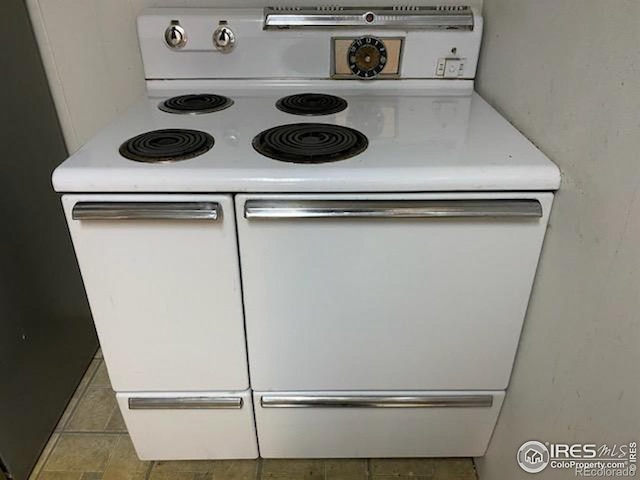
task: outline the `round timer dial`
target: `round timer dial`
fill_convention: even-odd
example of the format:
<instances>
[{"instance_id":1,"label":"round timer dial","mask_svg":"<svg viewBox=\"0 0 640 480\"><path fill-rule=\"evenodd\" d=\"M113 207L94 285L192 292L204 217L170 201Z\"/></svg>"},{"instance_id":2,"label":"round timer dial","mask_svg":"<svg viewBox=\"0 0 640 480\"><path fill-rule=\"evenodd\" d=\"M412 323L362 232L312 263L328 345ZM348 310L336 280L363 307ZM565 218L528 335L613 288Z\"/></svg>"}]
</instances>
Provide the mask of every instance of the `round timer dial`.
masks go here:
<instances>
[{"instance_id":1,"label":"round timer dial","mask_svg":"<svg viewBox=\"0 0 640 480\"><path fill-rule=\"evenodd\" d=\"M363 36L353 41L348 50L347 57L347 62L352 73L362 78L374 78L385 68L387 61L387 50L383 41L373 36Z\"/></svg>"}]
</instances>

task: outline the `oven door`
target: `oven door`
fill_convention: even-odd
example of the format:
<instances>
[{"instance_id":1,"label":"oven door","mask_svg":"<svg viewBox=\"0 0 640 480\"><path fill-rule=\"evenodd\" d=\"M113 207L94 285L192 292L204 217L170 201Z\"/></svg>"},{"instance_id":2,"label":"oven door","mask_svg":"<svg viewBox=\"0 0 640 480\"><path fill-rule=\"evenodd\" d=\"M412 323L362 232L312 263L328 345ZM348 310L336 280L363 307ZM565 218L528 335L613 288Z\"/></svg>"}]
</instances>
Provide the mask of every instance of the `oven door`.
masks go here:
<instances>
[{"instance_id":1,"label":"oven door","mask_svg":"<svg viewBox=\"0 0 640 480\"><path fill-rule=\"evenodd\" d=\"M237 195L236 205L251 379L254 390L502 390L508 382L553 199L552 193L490 193L484 194L328 195Z\"/></svg>"},{"instance_id":2,"label":"oven door","mask_svg":"<svg viewBox=\"0 0 640 480\"><path fill-rule=\"evenodd\" d=\"M88 195L65 195L62 200L78 261L114 391L149 392L243 390L248 388L248 380L233 199L228 195L153 195L92 194Z\"/></svg>"}]
</instances>

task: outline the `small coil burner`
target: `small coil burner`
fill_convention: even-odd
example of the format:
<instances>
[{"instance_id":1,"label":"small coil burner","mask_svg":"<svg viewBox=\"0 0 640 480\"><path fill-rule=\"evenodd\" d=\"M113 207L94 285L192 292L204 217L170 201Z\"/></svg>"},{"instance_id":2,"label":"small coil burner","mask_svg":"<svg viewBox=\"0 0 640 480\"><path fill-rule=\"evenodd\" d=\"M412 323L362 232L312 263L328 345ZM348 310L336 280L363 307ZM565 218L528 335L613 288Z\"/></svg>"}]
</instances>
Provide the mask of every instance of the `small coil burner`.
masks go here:
<instances>
[{"instance_id":1,"label":"small coil burner","mask_svg":"<svg viewBox=\"0 0 640 480\"><path fill-rule=\"evenodd\" d=\"M119 149L121 155L131 160L148 163L167 163L190 159L198 156L210 150L214 144L214 138L207 133L195 130L177 129L166 129L147 132L132 138L123 143Z\"/></svg>"},{"instance_id":2,"label":"small coil burner","mask_svg":"<svg viewBox=\"0 0 640 480\"><path fill-rule=\"evenodd\" d=\"M347 101L341 98L332 95L312 93L304 93L292 95L279 99L276 104L276 108L284 112L299 115L311 116L320 115L325 115L337 113L347 108Z\"/></svg>"},{"instance_id":3,"label":"small coil burner","mask_svg":"<svg viewBox=\"0 0 640 480\"><path fill-rule=\"evenodd\" d=\"M230 98L213 94L191 94L173 97L163 101L159 104L158 108L163 111L176 114L201 114L214 112L226 109L233 105L234 102Z\"/></svg>"},{"instance_id":4,"label":"small coil burner","mask_svg":"<svg viewBox=\"0 0 640 480\"><path fill-rule=\"evenodd\" d=\"M354 156L364 151L368 145L368 140L366 136L358 131L347 127L337 125L316 123L298 123L279 126L263 131L254 138L253 143L254 149L263 155L276 160L293 163L310 164L332 162L346 159Z\"/></svg>"}]
</instances>

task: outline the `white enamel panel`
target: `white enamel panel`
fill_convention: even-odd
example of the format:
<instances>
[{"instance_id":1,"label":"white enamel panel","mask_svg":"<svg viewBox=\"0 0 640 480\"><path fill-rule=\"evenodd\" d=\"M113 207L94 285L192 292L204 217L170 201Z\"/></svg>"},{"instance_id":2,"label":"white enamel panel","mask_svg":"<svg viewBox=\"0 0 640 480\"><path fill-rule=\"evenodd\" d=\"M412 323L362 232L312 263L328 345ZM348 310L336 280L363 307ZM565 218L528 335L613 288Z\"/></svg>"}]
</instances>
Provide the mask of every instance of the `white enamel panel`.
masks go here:
<instances>
[{"instance_id":1,"label":"white enamel panel","mask_svg":"<svg viewBox=\"0 0 640 480\"><path fill-rule=\"evenodd\" d=\"M117 400L136 451L141 460L181 460L257 458L258 454L251 395L249 390L237 392L211 392L147 393L143 394L117 393ZM143 399L163 399L190 397L207 396L223 400L229 398L242 400L242 408L190 409L130 409L129 404L130 398Z\"/></svg>"},{"instance_id":2,"label":"white enamel panel","mask_svg":"<svg viewBox=\"0 0 640 480\"><path fill-rule=\"evenodd\" d=\"M452 56L451 49L456 48L456 55L465 59L464 78L474 78L482 34L482 17L474 11L474 30L453 30L343 29L263 30L263 10L258 8L196 9L178 9L159 8L146 10L138 19L138 32L146 79L204 78L329 78L331 72L330 63L330 44L332 36L349 37L358 37L365 34L383 37L402 37L406 39L401 65L401 78L436 78L438 58ZM212 41L212 34L221 20L226 20L238 39L235 48L229 53L217 52ZM164 31L173 19L179 21L187 36L187 44L179 50L168 49L163 40Z\"/></svg>"},{"instance_id":3,"label":"white enamel panel","mask_svg":"<svg viewBox=\"0 0 640 480\"><path fill-rule=\"evenodd\" d=\"M261 406L261 398L274 392L254 392L256 420L261 456L266 458L415 457L430 457L483 456L490 438L504 398L504 392L498 391L416 392L350 392L275 392L280 396L312 395L330 395L353 396L386 394L393 396L415 395L458 396L483 394L492 396L493 402L491 407L388 408L325 408L321 407L299 408L265 408Z\"/></svg>"},{"instance_id":4,"label":"white enamel panel","mask_svg":"<svg viewBox=\"0 0 640 480\"><path fill-rule=\"evenodd\" d=\"M322 82L251 82L233 81L155 82L153 88L153 96L140 102L56 169L52 178L55 189L62 192L351 192L557 190L560 180L559 169L472 90L471 84L461 80L446 88L433 87L434 81L414 82L410 81L358 82L329 80ZM252 140L260 132L276 125L312 121L342 125L357 129L368 137L369 145L366 151L347 160L317 165L303 165L280 162L262 156L253 149ZM161 128L190 128L210 133L215 139L215 146L202 156L173 164L150 165L128 160L119 155L118 149L124 141L142 132ZM277 110L274 103L283 96L302 92L334 93L348 101L348 108L336 114L316 117L311 120ZM236 102L230 109L206 115L171 115L156 108L162 99L175 95L205 91L226 95Z\"/></svg>"},{"instance_id":5,"label":"white enamel panel","mask_svg":"<svg viewBox=\"0 0 640 480\"><path fill-rule=\"evenodd\" d=\"M113 387L118 391L227 390L243 390L248 388L248 379L233 202L228 195L65 195L62 200L78 261ZM218 203L220 208L218 220L76 220L72 218L73 207L79 202L150 202L206 201Z\"/></svg>"},{"instance_id":6,"label":"white enamel panel","mask_svg":"<svg viewBox=\"0 0 640 480\"><path fill-rule=\"evenodd\" d=\"M488 194L340 195L237 195L236 201L247 333L252 387L257 390L389 390L504 389L508 383L553 198L552 194ZM245 219L245 202L250 199L386 199L402 205L403 200L434 199L496 199L537 199L542 207L542 218L377 218L373 219L331 218Z\"/></svg>"}]
</instances>

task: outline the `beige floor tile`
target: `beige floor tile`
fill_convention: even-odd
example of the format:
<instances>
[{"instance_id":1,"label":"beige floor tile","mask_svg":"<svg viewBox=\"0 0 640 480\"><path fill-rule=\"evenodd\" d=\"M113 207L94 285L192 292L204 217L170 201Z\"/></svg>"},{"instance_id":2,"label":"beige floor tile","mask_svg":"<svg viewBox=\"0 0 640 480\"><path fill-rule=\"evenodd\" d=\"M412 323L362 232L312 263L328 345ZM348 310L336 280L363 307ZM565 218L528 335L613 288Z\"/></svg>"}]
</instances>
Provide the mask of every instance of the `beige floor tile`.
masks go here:
<instances>
[{"instance_id":1,"label":"beige floor tile","mask_svg":"<svg viewBox=\"0 0 640 480\"><path fill-rule=\"evenodd\" d=\"M102 360L99 365L90 385L94 387L99 387L112 388L105 362Z\"/></svg>"},{"instance_id":2,"label":"beige floor tile","mask_svg":"<svg viewBox=\"0 0 640 480\"><path fill-rule=\"evenodd\" d=\"M110 469L125 470L131 472L146 472L151 464L151 462L139 460L134 448L132 441L128 435L117 435L117 442L109 460L107 467L107 471Z\"/></svg>"},{"instance_id":3,"label":"beige floor tile","mask_svg":"<svg viewBox=\"0 0 640 480\"><path fill-rule=\"evenodd\" d=\"M145 480L146 476L146 472L132 472L124 470L112 469L107 468L107 469L103 475L102 480Z\"/></svg>"},{"instance_id":4,"label":"beige floor tile","mask_svg":"<svg viewBox=\"0 0 640 480\"><path fill-rule=\"evenodd\" d=\"M187 461L156 461L153 467L152 473L178 472L195 473L210 473L214 472L217 461L213 460L191 460Z\"/></svg>"},{"instance_id":5,"label":"beige floor tile","mask_svg":"<svg viewBox=\"0 0 640 480\"><path fill-rule=\"evenodd\" d=\"M213 472L203 472L199 473L193 473L193 479L196 480L217 480L217 477L215 477Z\"/></svg>"},{"instance_id":6,"label":"beige floor tile","mask_svg":"<svg viewBox=\"0 0 640 480\"><path fill-rule=\"evenodd\" d=\"M450 459L438 459L434 460L435 468L435 480L476 480L476 472L472 460L468 458L452 458Z\"/></svg>"},{"instance_id":7,"label":"beige floor tile","mask_svg":"<svg viewBox=\"0 0 640 480\"><path fill-rule=\"evenodd\" d=\"M42 471L81 472L103 472L114 449L118 441L118 436L112 435L88 434L61 434L59 439L44 466Z\"/></svg>"},{"instance_id":8,"label":"beige floor tile","mask_svg":"<svg viewBox=\"0 0 640 480\"><path fill-rule=\"evenodd\" d=\"M81 472L56 471L54 472L42 471L38 477L38 480L81 480L83 473Z\"/></svg>"},{"instance_id":9,"label":"beige floor tile","mask_svg":"<svg viewBox=\"0 0 640 480\"><path fill-rule=\"evenodd\" d=\"M109 419L107 424L105 430L109 432L127 432L126 423L125 425L124 419L120 410L117 405L113 412L110 419Z\"/></svg>"},{"instance_id":10,"label":"beige floor tile","mask_svg":"<svg viewBox=\"0 0 640 480\"><path fill-rule=\"evenodd\" d=\"M331 476L326 476L325 474L325 479L330 480L362 480L371 478L365 474L351 474L345 473L343 474L339 474ZM387 480L397 480L397 477L383 477ZM413 476L414 480L417 478Z\"/></svg>"},{"instance_id":11,"label":"beige floor tile","mask_svg":"<svg viewBox=\"0 0 640 480\"><path fill-rule=\"evenodd\" d=\"M335 459L333 460L325 460L325 476L326 480L349 480L364 479L368 478L367 463L366 459Z\"/></svg>"},{"instance_id":12,"label":"beige floor tile","mask_svg":"<svg viewBox=\"0 0 640 480\"><path fill-rule=\"evenodd\" d=\"M103 473L99 472L84 472L83 474L82 472L81 480L101 480L103 476Z\"/></svg>"},{"instance_id":13,"label":"beige floor tile","mask_svg":"<svg viewBox=\"0 0 640 480\"><path fill-rule=\"evenodd\" d=\"M49 439L43 450L40 455L40 456L29 477L29 480L35 480L42 469L46 460L50 454L54 447L59 437L58 433L54 433Z\"/></svg>"},{"instance_id":14,"label":"beige floor tile","mask_svg":"<svg viewBox=\"0 0 640 480\"><path fill-rule=\"evenodd\" d=\"M434 475L434 459L371 459L371 469L373 475L397 475L422 476L429 477Z\"/></svg>"},{"instance_id":15,"label":"beige floor tile","mask_svg":"<svg viewBox=\"0 0 640 480\"><path fill-rule=\"evenodd\" d=\"M324 476L324 460L308 459L263 459L261 479L322 479Z\"/></svg>"},{"instance_id":16,"label":"beige floor tile","mask_svg":"<svg viewBox=\"0 0 640 480\"><path fill-rule=\"evenodd\" d=\"M227 461L217 461L214 466L213 477L214 480L253 480L257 478L259 460L231 460ZM197 477L196 475L196 480L202 480Z\"/></svg>"},{"instance_id":17,"label":"beige floor tile","mask_svg":"<svg viewBox=\"0 0 640 480\"><path fill-rule=\"evenodd\" d=\"M151 472L150 480L249 480L253 480L257 477L258 465L258 460L224 460L220 461L166 461L156 462Z\"/></svg>"},{"instance_id":18,"label":"beige floor tile","mask_svg":"<svg viewBox=\"0 0 640 480\"><path fill-rule=\"evenodd\" d=\"M373 480L434 480L434 477L431 475L426 476L404 475L374 475L370 477Z\"/></svg>"},{"instance_id":19,"label":"beige floor tile","mask_svg":"<svg viewBox=\"0 0 640 480\"><path fill-rule=\"evenodd\" d=\"M95 354L95 358L103 358L103 355L101 347L100 349L99 347Z\"/></svg>"},{"instance_id":20,"label":"beige floor tile","mask_svg":"<svg viewBox=\"0 0 640 480\"><path fill-rule=\"evenodd\" d=\"M166 471L156 471L154 467L150 473L149 480L195 480L195 472Z\"/></svg>"},{"instance_id":21,"label":"beige floor tile","mask_svg":"<svg viewBox=\"0 0 640 480\"><path fill-rule=\"evenodd\" d=\"M64 412L55 429L56 433L62 431L71 417L75 408L92 378L101 360L94 359L90 364L81 381L69 402Z\"/></svg>"},{"instance_id":22,"label":"beige floor tile","mask_svg":"<svg viewBox=\"0 0 640 480\"><path fill-rule=\"evenodd\" d=\"M117 405L114 392L110 388L106 388L89 386L82 397L73 415L63 430L67 431L96 432L103 432L117 407Z\"/></svg>"}]
</instances>

